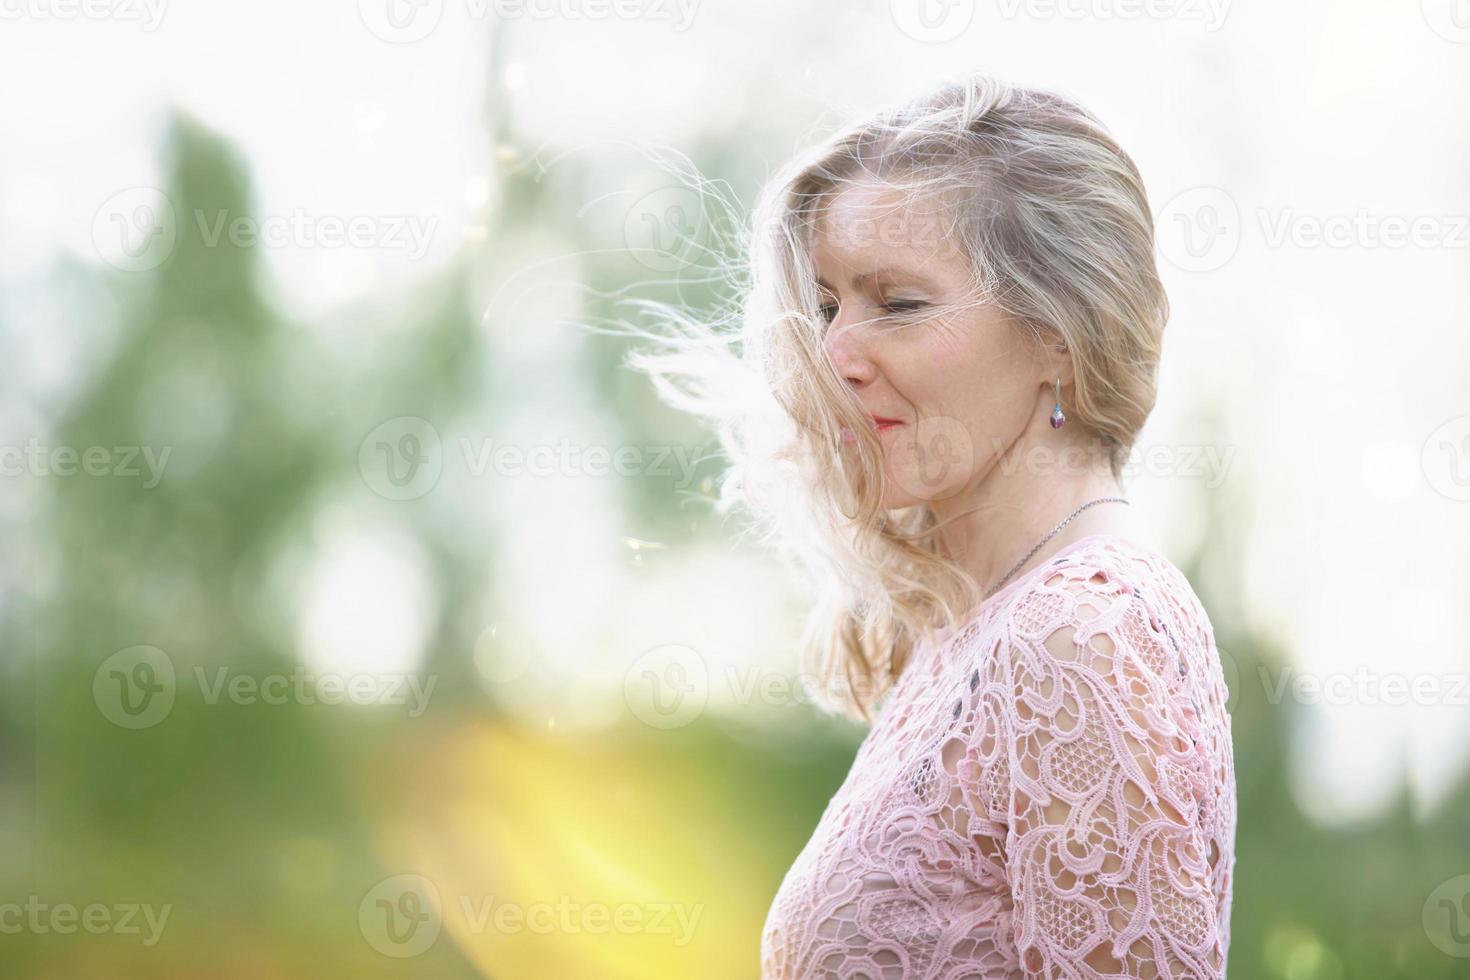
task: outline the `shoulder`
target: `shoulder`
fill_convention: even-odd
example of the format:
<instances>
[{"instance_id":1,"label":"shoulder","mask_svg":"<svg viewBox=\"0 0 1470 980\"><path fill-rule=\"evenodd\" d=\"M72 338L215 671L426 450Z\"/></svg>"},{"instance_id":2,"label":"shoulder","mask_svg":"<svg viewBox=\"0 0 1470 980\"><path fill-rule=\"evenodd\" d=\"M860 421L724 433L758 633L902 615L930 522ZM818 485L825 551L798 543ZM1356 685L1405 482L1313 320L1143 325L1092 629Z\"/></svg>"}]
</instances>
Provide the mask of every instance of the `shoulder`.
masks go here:
<instances>
[{"instance_id":1,"label":"shoulder","mask_svg":"<svg viewBox=\"0 0 1470 980\"><path fill-rule=\"evenodd\" d=\"M1010 600L999 621L1013 655L1032 659L1044 653L1054 660L1084 661L1082 650L1108 657L1121 647L1127 651L1122 668L1136 667L1154 676L1169 677L1182 658L1184 646L1213 647L1213 632L1207 616L1187 577L1157 549L1122 538L1101 538L1063 556Z\"/></svg>"}]
</instances>

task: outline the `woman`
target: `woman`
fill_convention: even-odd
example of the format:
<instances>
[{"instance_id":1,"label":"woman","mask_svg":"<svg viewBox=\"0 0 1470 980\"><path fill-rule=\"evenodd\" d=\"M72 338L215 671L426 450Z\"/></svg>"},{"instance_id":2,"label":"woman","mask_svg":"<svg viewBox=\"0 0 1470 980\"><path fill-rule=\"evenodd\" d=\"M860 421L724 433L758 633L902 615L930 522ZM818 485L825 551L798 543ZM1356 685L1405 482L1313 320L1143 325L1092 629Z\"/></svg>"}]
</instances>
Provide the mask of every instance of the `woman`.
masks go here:
<instances>
[{"instance_id":1,"label":"woman","mask_svg":"<svg viewBox=\"0 0 1470 980\"><path fill-rule=\"evenodd\" d=\"M746 504L776 541L801 558L825 590L803 640L825 705L872 722L848 775L779 888L761 938L764 977L1220 978L1225 976L1234 857L1235 785L1226 689L1209 618L1182 573L1128 529L1121 467L1153 405L1167 301L1156 271L1151 213L1137 167L1091 114L1063 97L971 76L836 135L777 175L760 202L738 338L687 322L670 352L635 357L672 402L715 418L733 465L722 502ZM694 387L669 384L673 374L698 377ZM748 407L753 383L767 410Z\"/></svg>"}]
</instances>

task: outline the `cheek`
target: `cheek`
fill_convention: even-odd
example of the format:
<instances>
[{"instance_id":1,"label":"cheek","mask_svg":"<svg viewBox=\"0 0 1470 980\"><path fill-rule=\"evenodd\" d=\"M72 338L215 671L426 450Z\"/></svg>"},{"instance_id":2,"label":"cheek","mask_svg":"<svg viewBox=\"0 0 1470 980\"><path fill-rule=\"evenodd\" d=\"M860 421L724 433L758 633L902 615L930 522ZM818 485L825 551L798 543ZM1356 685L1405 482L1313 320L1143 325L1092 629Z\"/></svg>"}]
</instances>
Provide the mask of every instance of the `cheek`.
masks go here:
<instances>
[{"instance_id":1,"label":"cheek","mask_svg":"<svg viewBox=\"0 0 1470 980\"><path fill-rule=\"evenodd\" d=\"M929 344L933 349L933 355L949 361L968 360L974 356L975 330L962 325L946 324L937 325L931 332L929 338Z\"/></svg>"},{"instance_id":2,"label":"cheek","mask_svg":"<svg viewBox=\"0 0 1470 980\"><path fill-rule=\"evenodd\" d=\"M986 455L983 442L977 444L972 426L963 420L947 415L922 417L916 426L906 426L885 436L885 468L891 492L906 499L934 501L947 498L963 490L971 481Z\"/></svg>"},{"instance_id":3,"label":"cheek","mask_svg":"<svg viewBox=\"0 0 1470 980\"><path fill-rule=\"evenodd\" d=\"M1002 387L1005 373L997 359L978 349L974 337L957 330L935 331L908 351L905 363L906 391L917 405L921 416L949 416L969 423L983 417L992 406L998 391Z\"/></svg>"},{"instance_id":4,"label":"cheek","mask_svg":"<svg viewBox=\"0 0 1470 980\"><path fill-rule=\"evenodd\" d=\"M949 332L931 331L924 327L914 327L915 336L895 339L902 342L891 345L884 360L884 373L900 395L917 407L921 415L933 414L950 401L955 393L964 387L966 377L971 375L973 353L962 339Z\"/></svg>"},{"instance_id":5,"label":"cheek","mask_svg":"<svg viewBox=\"0 0 1470 980\"><path fill-rule=\"evenodd\" d=\"M916 392L923 392L925 414L951 416L977 427L978 432L1005 428L1025 414L1027 397L1024 381L1028 367L1013 332L1005 323L968 322L938 325L919 343L912 345L910 383Z\"/></svg>"}]
</instances>

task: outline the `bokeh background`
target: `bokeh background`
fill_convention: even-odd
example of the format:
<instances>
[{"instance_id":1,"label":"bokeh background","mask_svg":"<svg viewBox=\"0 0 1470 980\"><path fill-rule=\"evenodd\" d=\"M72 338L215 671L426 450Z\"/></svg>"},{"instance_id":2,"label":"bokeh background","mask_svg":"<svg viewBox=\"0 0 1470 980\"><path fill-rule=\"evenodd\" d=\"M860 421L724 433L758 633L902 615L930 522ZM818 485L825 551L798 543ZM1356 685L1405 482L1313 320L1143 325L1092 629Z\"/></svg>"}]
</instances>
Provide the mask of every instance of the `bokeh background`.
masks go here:
<instances>
[{"instance_id":1,"label":"bokeh background","mask_svg":"<svg viewBox=\"0 0 1470 980\"><path fill-rule=\"evenodd\" d=\"M981 69L1072 94L1101 115L1142 168L1158 218L1160 261L1173 301L1158 406L1127 477L1130 498L1210 610L1231 688L1240 807L1230 975L1243 980L1470 977L1470 395L1470 9L1460 0L1268 3L1263 0L866 0L796 4L770 0L323 0L319 3L17 0L0 9L0 818L0 974L21 977L753 978L760 928L774 891L843 777L863 730L815 711L795 667L804 593L784 565L709 506L722 467L712 432L660 405L646 379L621 366L629 341L588 326L636 321L641 299L714 310L730 298L722 268L763 179L798 148L851 118L956 71Z\"/></svg>"}]
</instances>

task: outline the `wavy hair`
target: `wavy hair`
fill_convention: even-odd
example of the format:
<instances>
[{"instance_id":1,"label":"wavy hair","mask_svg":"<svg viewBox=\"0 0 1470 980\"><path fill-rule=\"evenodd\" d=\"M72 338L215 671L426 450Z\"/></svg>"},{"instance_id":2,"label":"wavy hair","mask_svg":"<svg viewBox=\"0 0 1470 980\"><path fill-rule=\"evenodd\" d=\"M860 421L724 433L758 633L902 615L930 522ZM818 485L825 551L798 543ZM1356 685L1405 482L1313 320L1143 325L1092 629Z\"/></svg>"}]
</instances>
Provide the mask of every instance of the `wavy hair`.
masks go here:
<instances>
[{"instance_id":1,"label":"wavy hair","mask_svg":"<svg viewBox=\"0 0 1470 980\"><path fill-rule=\"evenodd\" d=\"M823 351L824 320L811 255L814 227L834 195L845 187L872 182L904 192L903 240L964 256L973 271L974 301L994 303L1039 343L1061 341L1068 349L1076 378L1066 396L1069 419L1105 453L1116 478L1156 399L1156 373L1169 306L1155 264L1153 220L1139 171L1094 115L1062 95L1011 85L988 75L968 75L836 132L787 164L763 187L749 225L741 228L731 301L719 315L699 317L673 306L649 303L661 329L634 332L654 345L630 353L625 364L648 374L664 402L702 417L714 427L728 463L715 504L721 514L740 507L765 542L796 561L813 589L813 606L800 640L802 666L819 707L866 722L920 641L959 626L981 599L979 584L943 551L934 512L924 503L884 510L882 447L858 400ZM840 438L844 426L858 437L845 449Z\"/></svg>"}]
</instances>

